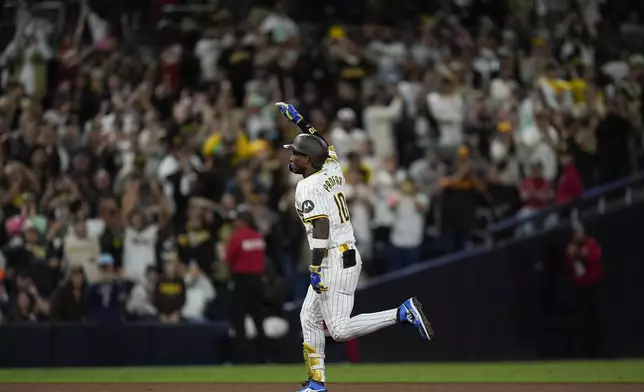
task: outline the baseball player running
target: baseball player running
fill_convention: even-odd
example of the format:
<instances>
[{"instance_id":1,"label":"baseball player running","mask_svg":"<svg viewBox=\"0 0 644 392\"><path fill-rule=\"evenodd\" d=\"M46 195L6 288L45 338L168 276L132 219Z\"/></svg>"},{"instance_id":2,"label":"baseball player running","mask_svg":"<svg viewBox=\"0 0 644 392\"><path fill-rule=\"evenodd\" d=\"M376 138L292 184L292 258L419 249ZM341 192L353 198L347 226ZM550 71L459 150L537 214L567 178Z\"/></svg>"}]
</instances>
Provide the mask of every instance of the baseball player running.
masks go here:
<instances>
[{"instance_id":1,"label":"baseball player running","mask_svg":"<svg viewBox=\"0 0 644 392\"><path fill-rule=\"evenodd\" d=\"M299 127L303 133L297 136L292 144L283 146L292 151L289 167L291 171L304 177L297 185L295 197L296 209L306 228L308 240L312 254L310 269L310 287L301 309L300 318L303 331L303 352L309 378L298 392L326 392L325 380L325 337L323 326L324 321L332 338L337 341L347 341L398 323L411 325L419 330L423 339L430 340L434 337L431 326L422 312L421 303L415 298L410 298L399 307L375 313L363 314L351 317L355 293L361 270L361 258L355 246L355 238L343 189L345 180L334 150L312 126L308 124L292 105L281 102L274 104L280 112Z\"/></svg>"}]
</instances>

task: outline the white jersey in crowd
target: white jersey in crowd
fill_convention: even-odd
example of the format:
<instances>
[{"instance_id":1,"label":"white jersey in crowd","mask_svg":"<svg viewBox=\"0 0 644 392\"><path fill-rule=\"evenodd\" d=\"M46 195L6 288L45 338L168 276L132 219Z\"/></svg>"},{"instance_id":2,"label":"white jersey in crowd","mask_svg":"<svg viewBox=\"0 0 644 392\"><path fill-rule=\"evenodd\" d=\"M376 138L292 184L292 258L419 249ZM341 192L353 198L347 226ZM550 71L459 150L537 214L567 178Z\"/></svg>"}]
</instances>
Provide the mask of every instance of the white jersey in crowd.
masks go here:
<instances>
[{"instance_id":1,"label":"white jersey in crowd","mask_svg":"<svg viewBox=\"0 0 644 392\"><path fill-rule=\"evenodd\" d=\"M129 227L125 229L123 253L123 267L126 277L135 282L144 282L146 271L148 266L154 265L156 258L155 253L156 251L155 246L158 236L158 227L156 224L148 225L145 229L139 231Z\"/></svg>"},{"instance_id":2,"label":"white jersey in crowd","mask_svg":"<svg viewBox=\"0 0 644 392\"><path fill-rule=\"evenodd\" d=\"M329 248L334 248L344 244L355 244L354 232L350 220L349 211L343 190L345 181L341 166L332 147L329 147L330 155L320 171L300 181L297 185L295 195L295 204L296 210L306 227L308 240L310 245L312 238L312 221L321 217L328 217L330 225Z\"/></svg>"}]
</instances>

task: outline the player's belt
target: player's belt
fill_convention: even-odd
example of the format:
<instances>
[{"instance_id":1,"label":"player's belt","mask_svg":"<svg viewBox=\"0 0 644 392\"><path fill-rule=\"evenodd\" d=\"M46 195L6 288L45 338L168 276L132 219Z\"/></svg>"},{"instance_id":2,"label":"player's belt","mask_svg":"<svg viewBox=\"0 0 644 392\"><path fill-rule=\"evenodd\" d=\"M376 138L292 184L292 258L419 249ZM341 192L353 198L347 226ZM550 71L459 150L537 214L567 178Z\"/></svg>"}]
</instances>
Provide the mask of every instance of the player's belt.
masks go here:
<instances>
[{"instance_id":1,"label":"player's belt","mask_svg":"<svg viewBox=\"0 0 644 392\"><path fill-rule=\"evenodd\" d=\"M339 249L341 253L343 253L351 249L350 245L346 243L344 243L339 245L338 244L338 249Z\"/></svg>"}]
</instances>

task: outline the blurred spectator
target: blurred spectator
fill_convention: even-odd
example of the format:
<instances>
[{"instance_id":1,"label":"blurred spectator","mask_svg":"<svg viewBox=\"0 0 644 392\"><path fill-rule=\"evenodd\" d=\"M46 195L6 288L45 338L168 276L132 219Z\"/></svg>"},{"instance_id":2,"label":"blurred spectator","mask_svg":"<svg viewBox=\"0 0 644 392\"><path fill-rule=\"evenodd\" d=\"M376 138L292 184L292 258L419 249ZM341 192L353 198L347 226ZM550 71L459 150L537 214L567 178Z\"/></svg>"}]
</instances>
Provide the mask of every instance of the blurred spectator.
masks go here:
<instances>
[{"instance_id":1,"label":"blurred spectator","mask_svg":"<svg viewBox=\"0 0 644 392\"><path fill-rule=\"evenodd\" d=\"M27 276L33 283L44 295L49 296L54 289L59 278L59 261L55 258L49 258L48 251L41 234L35 224L31 219L27 219L15 223L22 223L22 227L18 230L22 231L22 234L13 238L15 239L3 248L3 253L6 260L6 267L8 271L12 276L21 275Z\"/></svg>"},{"instance_id":2,"label":"blurred spectator","mask_svg":"<svg viewBox=\"0 0 644 392\"><path fill-rule=\"evenodd\" d=\"M597 117L587 114L578 119L569 119L570 123L562 129L562 136L565 140L565 148L571 154L574 164L578 171L585 189L591 187L597 183L598 177L596 163L597 139L594 130L597 124Z\"/></svg>"},{"instance_id":3,"label":"blurred spectator","mask_svg":"<svg viewBox=\"0 0 644 392\"><path fill-rule=\"evenodd\" d=\"M115 267L117 270L123 267L124 226L124 223L116 199L111 197L101 199L98 203L98 215L96 220L98 224L103 226L99 237L101 252L108 253L115 259Z\"/></svg>"},{"instance_id":4,"label":"blurred spectator","mask_svg":"<svg viewBox=\"0 0 644 392\"><path fill-rule=\"evenodd\" d=\"M409 173L410 177L414 182L418 190L430 196L435 196L439 189L438 182L439 178L445 176L447 173L447 166L444 162L440 160L434 148L432 148L427 151L426 156L413 162L409 169Z\"/></svg>"},{"instance_id":5,"label":"blurred spectator","mask_svg":"<svg viewBox=\"0 0 644 392\"><path fill-rule=\"evenodd\" d=\"M101 250L98 239L89 235L85 221L76 221L68 231L67 235L63 238L63 251L67 262L70 268L81 267L85 272L89 283L92 284L97 282L101 279L98 264L99 254Z\"/></svg>"},{"instance_id":6,"label":"blurred spectator","mask_svg":"<svg viewBox=\"0 0 644 392\"><path fill-rule=\"evenodd\" d=\"M389 197L388 202L389 208L393 211L394 221L391 231L391 248L389 254L389 271L393 271L413 264L420 261L421 247L424 239L425 217L430 201L428 196L418 191L412 181L407 179L400 184L400 191Z\"/></svg>"},{"instance_id":7,"label":"blurred spectator","mask_svg":"<svg viewBox=\"0 0 644 392\"><path fill-rule=\"evenodd\" d=\"M89 286L87 298L88 314L88 322L96 324L109 325L119 324L125 321L125 311L126 289L122 282L116 279L114 271L114 259L108 254L101 254L98 259L99 279L94 283Z\"/></svg>"},{"instance_id":8,"label":"blurred spectator","mask_svg":"<svg viewBox=\"0 0 644 392\"><path fill-rule=\"evenodd\" d=\"M373 240L372 236L371 219L373 208L374 197L366 179L370 178L361 169L352 168L345 176L347 183L344 188L344 192L347 202L358 249L363 260L367 262L372 259Z\"/></svg>"},{"instance_id":9,"label":"blurred spectator","mask_svg":"<svg viewBox=\"0 0 644 392\"><path fill-rule=\"evenodd\" d=\"M377 30L375 40L372 40L366 48L366 53L377 65L377 77L382 82L396 82L402 77L401 70L407 56L407 49L401 41L396 39L393 28L387 26L383 26Z\"/></svg>"},{"instance_id":10,"label":"blurred spectator","mask_svg":"<svg viewBox=\"0 0 644 392\"><path fill-rule=\"evenodd\" d=\"M305 279L308 274L307 265L302 262L302 256L303 240L305 233L301 220L295 208L294 189L292 189L283 196L279 204L279 221L282 227L283 237L279 269L295 299L303 299L308 289L308 284Z\"/></svg>"},{"instance_id":11,"label":"blurred spectator","mask_svg":"<svg viewBox=\"0 0 644 392\"><path fill-rule=\"evenodd\" d=\"M75 266L70 268L69 275L52 295L51 304L50 317L51 321L68 323L85 321L87 314L87 305L88 283L82 266Z\"/></svg>"},{"instance_id":12,"label":"blurred spectator","mask_svg":"<svg viewBox=\"0 0 644 392\"><path fill-rule=\"evenodd\" d=\"M148 266L146 270L145 279L141 282L136 283L133 287L127 300L126 307L128 313L136 319L144 321L147 320L152 319L156 320L157 311L154 305L155 292L159 278L156 266Z\"/></svg>"},{"instance_id":13,"label":"blurred spectator","mask_svg":"<svg viewBox=\"0 0 644 392\"><path fill-rule=\"evenodd\" d=\"M375 274L383 272L387 270L386 266L388 259L386 255L390 246L391 231L395 221L395 217L393 212L388 203L389 198L396 194L398 185L404 174L397 170L395 159L391 156L383 159L379 170L374 175L372 185L375 197L374 220L375 229L373 234L374 248L373 253L374 257L373 264L370 269L370 274Z\"/></svg>"},{"instance_id":14,"label":"blurred spectator","mask_svg":"<svg viewBox=\"0 0 644 392\"><path fill-rule=\"evenodd\" d=\"M296 38L299 32L298 26L295 23L286 13L286 2L282 1L277 1L272 11L268 14L259 27L259 32L266 34L270 34L271 39L278 43L281 43L292 38Z\"/></svg>"},{"instance_id":15,"label":"blurred spectator","mask_svg":"<svg viewBox=\"0 0 644 392\"><path fill-rule=\"evenodd\" d=\"M41 320L46 320L49 313L49 303L41 297L36 286L30 277L20 274L16 279L16 285L11 295L16 299L11 310L9 312L7 318L10 323L35 323Z\"/></svg>"},{"instance_id":16,"label":"blurred spectator","mask_svg":"<svg viewBox=\"0 0 644 392\"><path fill-rule=\"evenodd\" d=\"M521 201L517 187L513 184L509 184L503 181L500 171L497 167L493 166L488 169L486 177L486 193L489 197L488 201L490 204L493 220L500 220L515 216L521 207Z\"/></svg>"},{"instance_id":17,"label":"blurred spectator","mask_svg":"<svg viewBox=\"0 0 644 392\"><path fill-rule=\"evenodd\" d=\"M442 76L442 84L440 92L433 92L428 95L427 102L431 114L437 123L439 136L438 143L441 155L449 157L455 156L457 148L463 144L465 140L463 130L464 112L465 110L463 97L457 90L457 82L454 75L450 73Z\"/></svg>"},{"instance_id":18,"label":"blurred spectator","mask_svg":"<svg viewBox=\"0 0 644 392\"><path fill-rule=\"evenodd\" d=\"M236 360L240 362L252 360L263 360L265 345L264 322L265 316L263 307L265 296L262 276L266 268L265 254L266 244L261 234L257 231L254 220L249 210L241 210L235 220L233 231L225 252L228 265L231 272L234 287L233 292L233 301L234 305L230 317L235 334L234 344L236 355ZM253 348L250 343L246 338L244 323L247 314L251 316L258 334Z\"/></svg>"},{"instance_id":19,"label":"blurred spectator","mask_svg":"<svg viewBox=\"0 0 644 392\"><path fill-rule=\"evenodd\" d=\"M528 168L531 163L537 161L541 162L543 169L543 176L550 181L554 181L557 175L557 169L558 165L556 149L559 141L559 136L557 132L550 122L550 114L544 110L539 110L534 113L535 121L533 125L527 127L521 130L519 142L517 147L523 151L519 154L523 157L522 162L524 168Z\"/></svg>"},{"instance_id":20,"label":"blurred spectator","mask_svg":"<svg viewBox=\"0 0 644 392\"><path fill-rule=\"evenodd\" d=\"M359 151L363 149L367 141L368 137L364 130L356 127L356 114L353 109L346 107L339 110L337 114L338 125L330 131L330 143L334 145L338 157L344 160L347 158L349 153L353 151Z\"/></svg>"},{"instance_id":21,"label":"blurred spectator","mask_svg":"<svg viewBox=\"0 0 644 392\"><path fill-rule=\"evenodd\" d=\"M228 43L224 41L226 37L222 37L221 31L215 28L210 28L204 32L204 36L198 41L195 47L195 56L200 60L201 74L202 81L214 81L217 77L218 72L217 64L222 51Z\"/></svg>"},{"instance_id":22,"label":"blurred spectator","mask_svg":"<svg viewBox=\"0 0 644 392\"><path fill-rule=\"evenodd\" d=\"M163 323L172 324L180 322L181 314L181 310L184 306L186 302L186 287L183 279L181 276L181 268L178 262L176 254L167 254L163 266L163 271L156 286L154 298L154 305L157 310L159 321Z\"/></svg>"},{"instance_id":23,"label":"blurred spectator","mask_svg":"<svg viewBox=\"0 0 644 392\"><path fill-rule=\"evenodd\" d=\"M177 246L180 259L185 266L195 263L200 271L208 276L212 276L216 259L216 244L217 232L220 228L221 222L215 222L213 213L208 205L203 206L203 201L192 199L188 208L187 215L187 221L184 228L177 229Z\"/></svg>"},{"instance_id":24,"label":"blurred spectator","mask_svg":"<svg viewBox=\"0 0 644 392\"><path fill-rule=\"evenodd\" d=\"M628 175L632 172L631 149L631 144L633 136L633 125L624 111L625 100L625 96L621 94L608 101L607 110L607 114L599 124L596 130L597 136L597 153L600 177L602 182L610 182Z\"/></svg>"},{"instance_id":25,"label":"blurred spectator","mask_svg":"<svg viewBox=\"0 0 644 392\"><path fill-rule=\"evenodd\" d=\"M483 183L473 168L469 149L463 146L458 148L456 164L451 174L440 178L439 183L441 189L442 211L442 232L447 250L451 252L462 250L471 240L472 232L476 224L476 207L479 194L483 189Z\"/></svg>"},{"instance_id":26,"label":"blurred spectator","mask_svg":"<svg viewBox=\"0 0 644 392\"><path fill-rule=\"evenodd\" d=\"M543 176L543 165L538 160L531 165L529 174L522 181L520 187L520 195L523 205L518 214L519 218L524 218L532 216L549 206L553 202L555 194L552 183ZM522 235L527 235L542 227L546 218L547 217L543 217L537 221L533 221L521 226L519 230Z\"/></svg>"},{"instance_id":27,"label":"blurred spectator","mask_svg":"<svg viewBox=\"0 0 644 392\"><path fill-rule=\"evenodd\" d=\"M189 322L196 322L198 323L206 321L206 307L215 299L216 293L214 288L208 277L201 271L196 263L193 262L188 265L188 269L184 277L184 281L186 288L186 301L181 311L181 316Z\"/></svg>"},{"instance_id":28,"label":"blurred spectator","mask_svg":"<svg viewBox=\"0 0 644 392\"><path fill-rule=\"evenodd\" d=\"M402 112L403 102L399 91L396 92L390 103L386 91L379 89L374 94L371 100L366 107L363 114L366 133L369 139L373 141L374 157L381 158L390 156L397 152L397 145L394 131L394 127ZM335 145L346 146L350 146L358 151L362 151L367 141L365 139L361 140L356 140L356 135L353 141L347 140L338 140L338 137L333 138L332 132L332 140Z\"/></svg>"},{"instance_id":29,"label":"blurred spectator","mask_svg":"<svg viewBox=\"0 0 644 392\"><path fill-rule=\"evenodd\" d=\"M30 96L36 99L41 99L47 94L47 85L46 81L48 62L53 56L52 51L47 42L47 32L33 24L29 24L20 32L3 52L0 61L4 63L10 61L13 65L13 72L18 75L17 79L24 87L26 93Z\"/></svg>"},{"instance_id":30,"label":"blurred spectator","mask_svg":"<svg viewBox=\"0 0 644 392\"><path fill-rule=\"evenodd\" d=\"M35 306L34 302L31 297L28 293L24 291L17 292L16 302L13 309L10 312L8 316L8 322L13 323L35 323L39 321L39 316L36 312Z\"/></svg>"},{"instance_id":31,"label":"blurred spectator","mask_svg":"<svg viewBox=\"0 0 644 392\"><path fill-rule=\"evenodd\" d=\"M136 282L144 280L147 266L156 265L156 249L159 230L166 225L170 217L170 209L168 201L163 195L157 183L133 183L128 186L124 195L122 204L125 227L123 249L123 270L126 278ZM157 223L152 222L153 218L157 218Z\"/></svg>"},{"instance_id":32,"label":"blurred spectator","mask_svg":"<svg viewBox=\"0 0 644 392\"><path fill-rule=\"evenodd\" d=\"M594 358L599 356L601 348L601 321L599 317L599 285L604 275L604 271L601 248L595 239L587 235L581 224L577 223L573 225L573 236L566 250L565 261L566 268L575 286L574 329L574 335L571 340L575 345L575 354L581 357Z\"/></svg>"},{"instance_id":33,"label":"blurred spectator","mask_svg":"<svg viewBox=\"0 0 644 392\"><path fill-rule=\"evenodd\" d=\"M572 156L569 152L565 151L560 154L561 173L558 182L555 199L558 204L562 204L579 199L582 195L583 191L583 185L582 180L576 167Z\"/></svg>"}]
</instances>

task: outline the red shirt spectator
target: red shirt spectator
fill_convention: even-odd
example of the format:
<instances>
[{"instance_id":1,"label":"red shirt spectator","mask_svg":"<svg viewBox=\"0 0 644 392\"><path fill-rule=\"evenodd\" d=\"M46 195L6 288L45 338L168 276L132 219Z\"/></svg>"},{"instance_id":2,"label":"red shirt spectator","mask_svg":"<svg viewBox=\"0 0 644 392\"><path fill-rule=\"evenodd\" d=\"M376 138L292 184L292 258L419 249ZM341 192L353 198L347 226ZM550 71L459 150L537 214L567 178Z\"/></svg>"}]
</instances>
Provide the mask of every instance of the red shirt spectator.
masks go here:
<instances>
[{"instance_id":1,"label":"red shirt spectator","mask_svg":"<svg viewBox=\"0 0 644 392\"><path fill-rule=\"evenodd\" d=\"M162 82L166 88L173 93L177 93L179 90L181 85L180 74L180 63L183 49L179 44L175 44L165 48L161 54L161 70Z\"/></svg>"},{"instance_id":2,"label":"red shirt spectator","mask_svg":"<svg viewBox=\"0 0 644 392\"><path fill-rule=\"evenodd\" d=\"M546 207L552 199L554 195L553 188L551 182L543 177L543 168L541 162L537 162L532 165L532 175L523 179L520 185L520 195L523 202L523 207L530 209L540 209Z\"/></svg>"},{"instance_id":3,"label":"red shirt spectator","mask_svg":"<svg viewBox=\"0 0 644 392\"><path fill-rule=\"evenodd\" d=\"M568 246L565 260L566 266L573 278L574 283L578 286L586 287L595 285L604 276L604 269L601 251L601 247L595 239L579 233Z\"/></svg>"},{"instance_id":4,"label":"red shirt spectator","mask_svg":"<svg viewBox=\"0 0 644 392\"><path fill-rule=\"evenodd\" d=\"M567 202L580 198L583 192L583 184L581 178L572 158L569 154L564 154L561 159L562 163L562 172L557 186L556 199L557 204L564 204Z\"/></svg>"},{"instance_id":5,"label":"red shirt spectator","mask_svg":"<svg viewBox=\"0 0 644 392\"><path fill-rule=\"evenodd\" d=\"M264 273L265 269L265 253L266 245L262 235L249 224L249 221L243 218L246 213L242 213L235 223L236 227L232 234L227 246L226 253L226 259L230 269L233 274L251 275L260 275Z\"/></svg>"}]
</instances>

